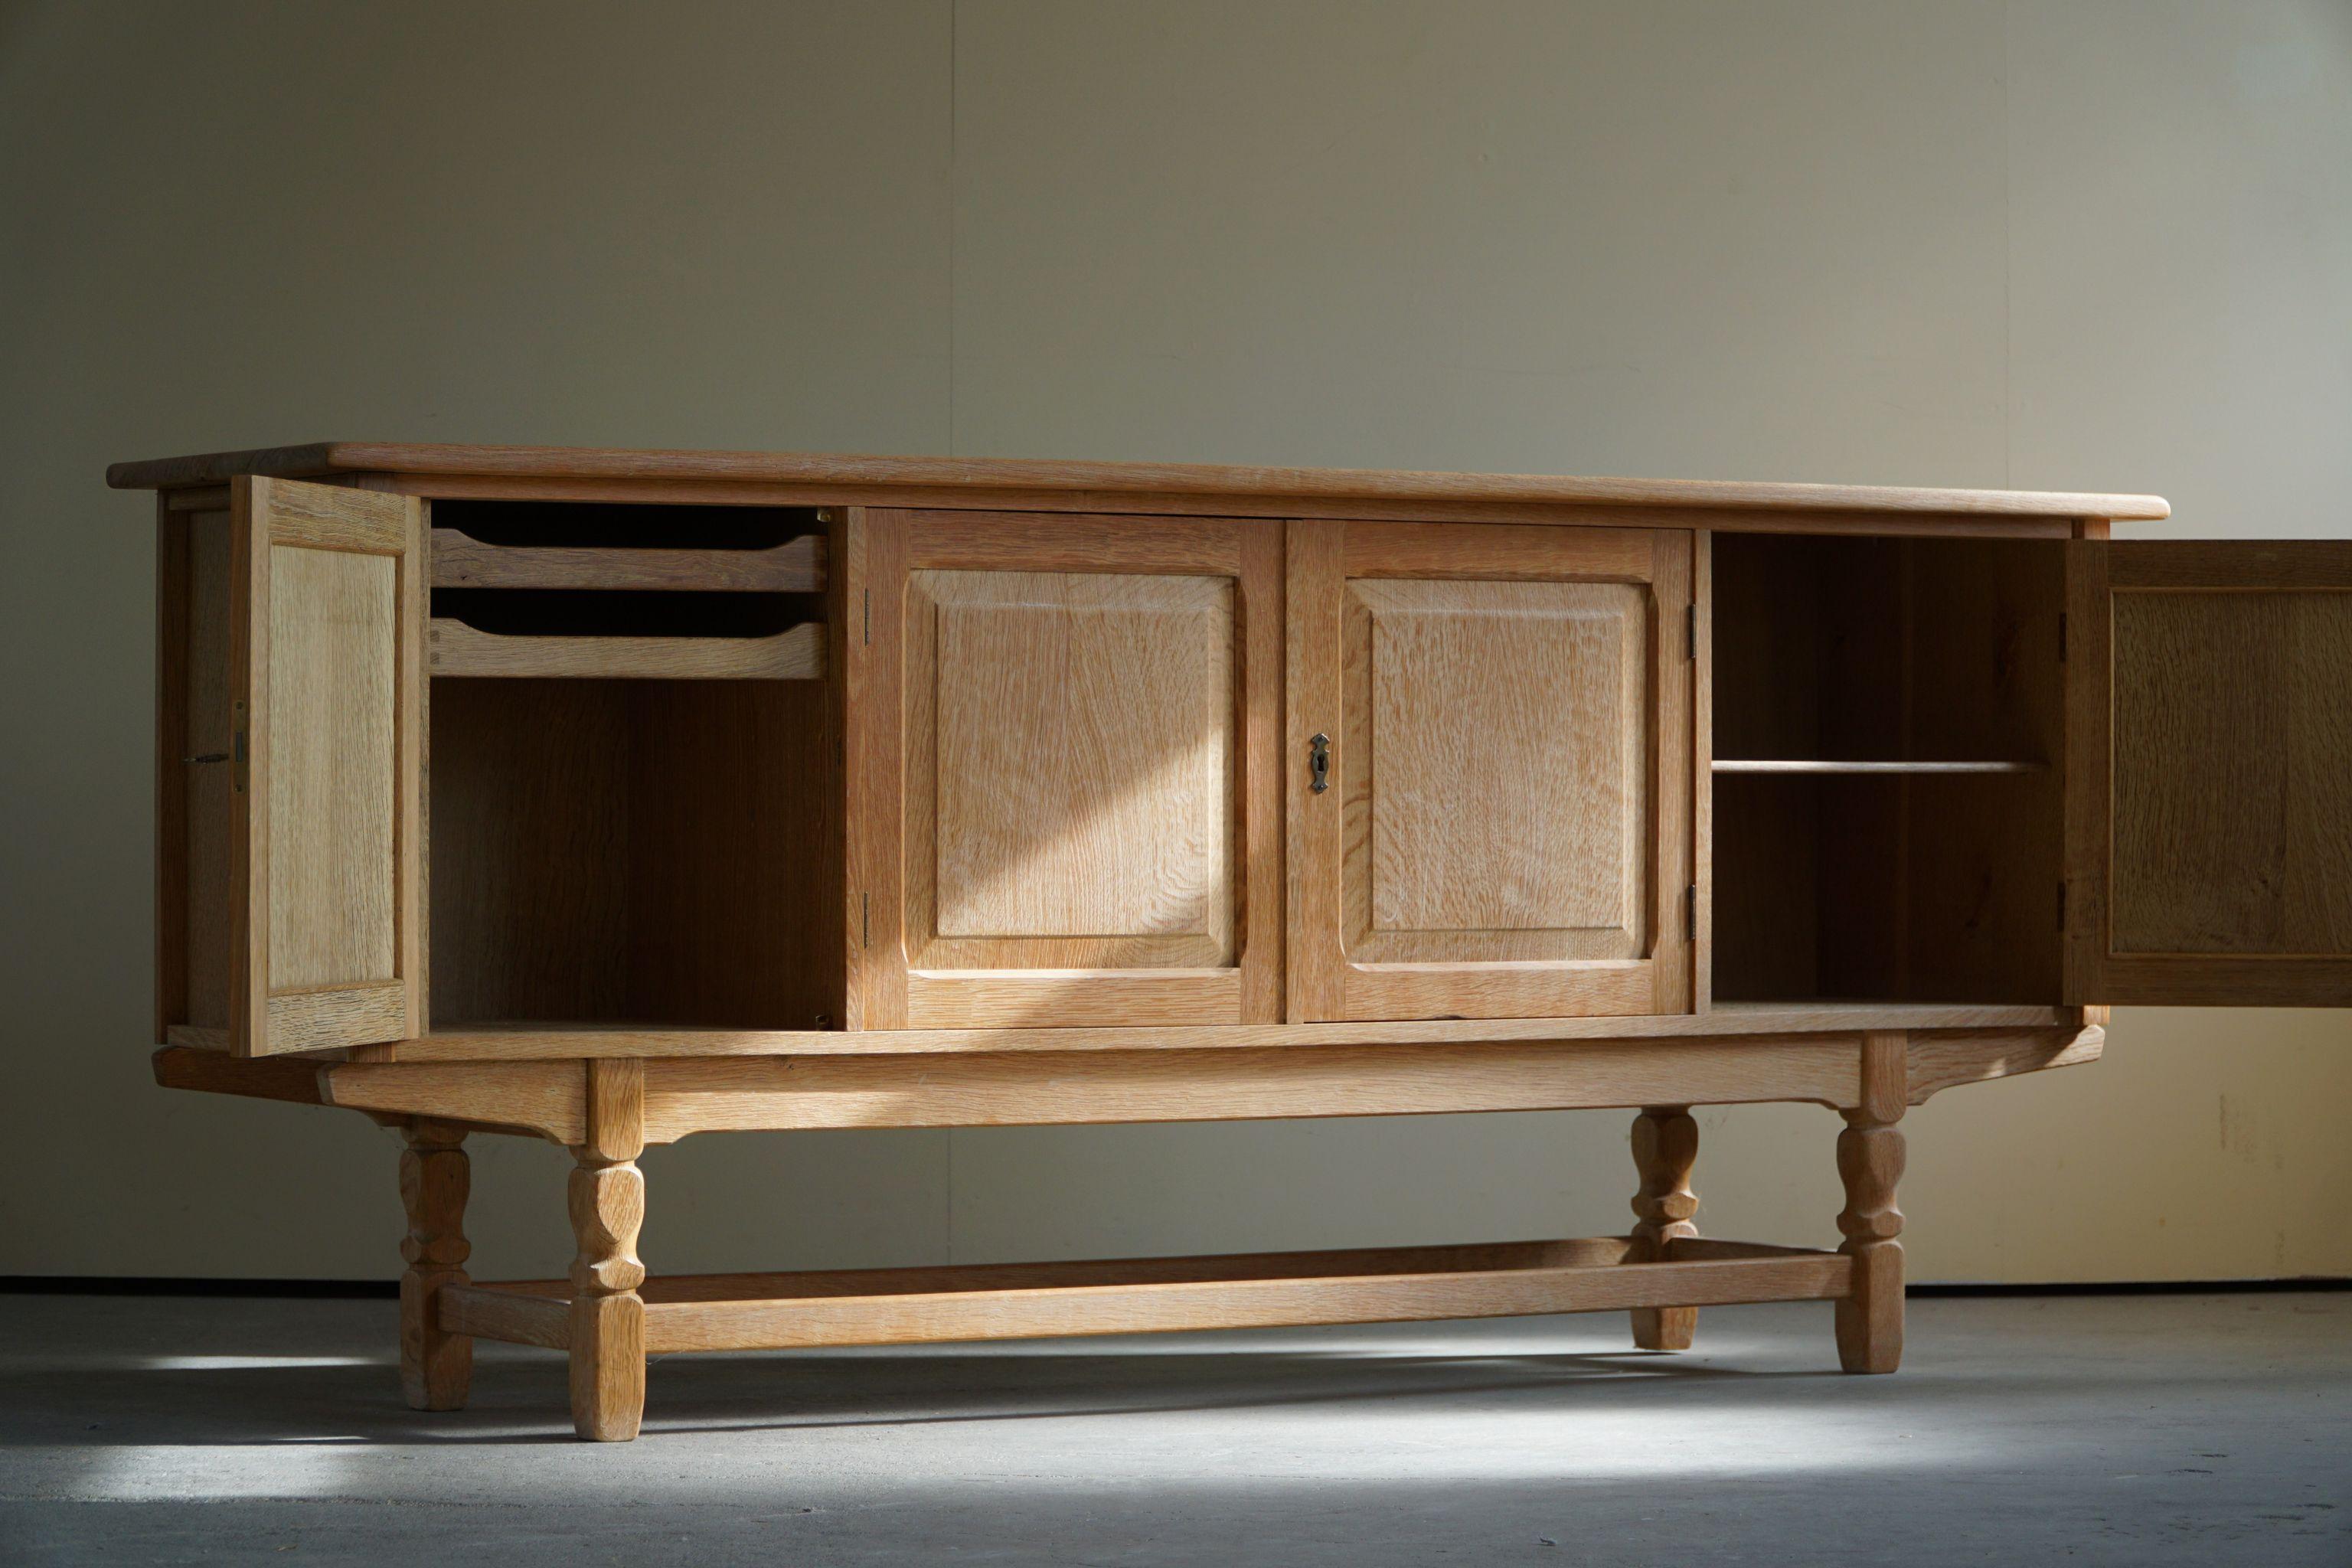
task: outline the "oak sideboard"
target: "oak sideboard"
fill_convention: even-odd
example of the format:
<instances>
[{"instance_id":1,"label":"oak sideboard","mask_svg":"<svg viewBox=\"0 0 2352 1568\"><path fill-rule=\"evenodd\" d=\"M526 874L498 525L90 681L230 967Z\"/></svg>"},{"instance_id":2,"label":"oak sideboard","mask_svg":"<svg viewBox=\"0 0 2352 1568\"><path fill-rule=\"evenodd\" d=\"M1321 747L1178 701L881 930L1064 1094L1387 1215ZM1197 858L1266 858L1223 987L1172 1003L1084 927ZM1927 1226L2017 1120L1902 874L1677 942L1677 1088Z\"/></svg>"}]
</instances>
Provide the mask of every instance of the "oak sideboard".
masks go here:
<instances>
[{"instance_id":1,"label":"oak sideboard","mask_svg":"<svg viewBox=\"0 0 2352 1568\"><path fill-rule=\"evenodd\" d=\"M2168 515L2155 497L1183 466L333 443L117 465L110 484L158 491L156 1079L167 1086L352 1109L403 1131L402 1370L415 1406L461 1405L477 1337L565 1350L579 1433L634 1436L650 1353L1629 1309L1639 1346L1686 1348L1701 1305L1823 1300L1846 1371L1894 1371L1903 1339L1902 1116L1941 1089L2096 1059L2110 1003L2352 1003L2352 542L2120 542L2109 525ZM639 1258L643 1149L703 1131L1376 1115L1598 1107L1633 1110L1634 1223L1624 1236L1277 1255L650 1279ZM1693 1107L1767 1100L1832 1108L1845 1200L1834 1250L1737 1242L1697 1234ZM476 1283L462 1227L473 1132L549 1138L573 1150L568 1279Z\"/></svg>"}]
</instances>

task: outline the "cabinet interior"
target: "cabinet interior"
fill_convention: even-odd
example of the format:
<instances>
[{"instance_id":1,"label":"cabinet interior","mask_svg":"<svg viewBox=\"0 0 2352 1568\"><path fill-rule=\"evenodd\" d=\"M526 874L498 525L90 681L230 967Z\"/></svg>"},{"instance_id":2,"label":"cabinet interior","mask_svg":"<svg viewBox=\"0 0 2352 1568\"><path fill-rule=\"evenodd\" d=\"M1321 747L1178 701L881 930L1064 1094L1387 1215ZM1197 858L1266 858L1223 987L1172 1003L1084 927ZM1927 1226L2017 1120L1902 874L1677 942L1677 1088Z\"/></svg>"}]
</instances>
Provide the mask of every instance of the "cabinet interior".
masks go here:
<instances>
[{"instance_id":1,"label":"cabinet interior","mask_svg":"<svg viewBox=\"0 0 2352 1568\"><path fill-rule=\"evenodd\" d=\"M2053 542L1717 534L1713 545L1713 994L1720 1001L1857 1000L2055 1003L2060 995L2059 897L2063 869L2063 549Z\"/></svg>"},{"instance_id":2,"label":"cabinet interior","mask_svg":"<svg viewBox=\"0 0 2352 1568\"><path fill-rule=\"evenodd\" d=\"M562 646L567 676L513 678L436 671L429 692L429 1004L433 1028L580 1024L680 1028L803 1029L840 1024L840 935L827 783L832 729L823 679L662 679L667 649L701 668L713 643L777 637L823 619L821 574L772 572L757 560L822 535L813 512L789 509L624 507L442 502L434 509L436 632L454 621L520 645ZM598 675L603 648L627 649L627 678Z\"/></svg>"}]
</instances>

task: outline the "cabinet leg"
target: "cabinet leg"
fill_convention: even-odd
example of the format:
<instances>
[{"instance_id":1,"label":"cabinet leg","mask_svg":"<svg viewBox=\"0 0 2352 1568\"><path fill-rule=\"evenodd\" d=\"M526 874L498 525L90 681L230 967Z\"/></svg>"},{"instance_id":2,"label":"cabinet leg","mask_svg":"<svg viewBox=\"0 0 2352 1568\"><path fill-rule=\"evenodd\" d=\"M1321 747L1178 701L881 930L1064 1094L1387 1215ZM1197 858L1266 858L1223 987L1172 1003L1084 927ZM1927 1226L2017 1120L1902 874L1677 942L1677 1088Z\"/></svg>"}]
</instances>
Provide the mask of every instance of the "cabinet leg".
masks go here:
<instances>
[{"instance_id":1,"label":"cabinet leg","mask_svg":"<svg viewBox=\"0 0 2352 1568\"><path fill-rule=\"evenodd\" d=\"M404 1127L405 1147L400 1158L399 1184L409 1228L401 1250L407 1266L399 1282L402 1385L407 1404L417 1410L439 1411L463 1409L468 1395L472 1361L472 1338L443 1331L438 1323L439 1293L444 1286L468 1282L464 1266L471 1250L461 1227L469 1189L469 1160L462 1146L465 1130L420 1118Z\"/></svg>"},{"instance_id":2,"label":"cabinet leg","mask_svg":"<svg viewBox=\"0 0 2352 1568\"><path fill-rule=\"evenodd\" d=\"M635 1249L644 1213L644 1181L635 1161L643 1147L643 1063L633 1059L597 1059L587 1062L587 1141L573 1150L576 1164L569 1179L568 1207L578 1251L570 1274L573 1290L570 1321L570 1394L575 1430L583 1439L630 1441L639 1431L646 1389L645 1304L637 1290L646 1273Z\"/></svg>"},{"instance_id":3,"label":"cabinet leg","mask_svg":"<svg viewBox=\"0 0 2352 1568\"><path fill-rule=\"evenodd\" d=\"M1696 1235L1693 1219L1698 1202L1688 1183L1697 1152L1697 1126L1685 1107L1664 1107L1643 1110L1633 1125L1632 1148L1641 1184L1631 1206L1638 1220L1632 1233L1634 1246L1627 1260L1634 1263L1662 1260L1672 1239ZM1691 1307L1636 1308L1631 1313L1633 1341L1637 1348L1660 1351L1690 1349L1695 1334L1697 1309Z\"/></svg>"},{"instance_id":4,"label":"cabinet leg","mask_svg":"<svg viewBox=\"0 0 2352 1568\"><path fill-rule=\"evenodd\" d=\"M1905 1139L1897 1125L1906 1106L1906 1041L1900 1034L1864 1036L1862 1104L1842 1112L1847 1125L1837 1140L1837 1163L1847 1199L1837 1224L1844 1239L1840 1250L1853 1259L1853 1294L1835 1303L1835 1333L1842 1367L1848 1373L1891 1373L1898 1369L1903 1352L1905 1300L1903 1248L1899 1239L1904 1219L1896 1205L1896 1189L1906 1163Z\"/></svg>"}]
</instances>

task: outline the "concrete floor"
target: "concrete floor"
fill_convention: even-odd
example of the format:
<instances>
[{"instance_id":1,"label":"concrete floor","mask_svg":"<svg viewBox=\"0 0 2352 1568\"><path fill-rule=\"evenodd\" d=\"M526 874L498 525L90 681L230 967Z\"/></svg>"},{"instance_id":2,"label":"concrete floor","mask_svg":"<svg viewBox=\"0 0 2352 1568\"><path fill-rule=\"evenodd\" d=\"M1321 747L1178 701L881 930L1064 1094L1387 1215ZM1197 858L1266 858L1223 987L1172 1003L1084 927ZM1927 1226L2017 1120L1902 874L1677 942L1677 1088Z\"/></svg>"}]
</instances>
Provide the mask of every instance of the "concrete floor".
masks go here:
<instances>
[{"instance_id":1,"label":"concrete floor","mask_svg":"<svg viewBox=\"0 0 2352 1568\"><path fill-rule=\"evenodd\" d=\"M483 1346L467 1413L422 1416L402 1407L391 1365L394 1309L381 1301L0 1297L0 1563L477 1562L500 1564L1159 1563L2352 1563L2352 1294L1914 1301L1907 1370L1883 1379L1838 1375L1822 1305L1709 1309L1694 1353L1632 1353L1620 1315L902 1351L667 1358L653 1366L646 1436L619 1447L571 1441L559 1356Z\"/></svg>"}]
</instances>

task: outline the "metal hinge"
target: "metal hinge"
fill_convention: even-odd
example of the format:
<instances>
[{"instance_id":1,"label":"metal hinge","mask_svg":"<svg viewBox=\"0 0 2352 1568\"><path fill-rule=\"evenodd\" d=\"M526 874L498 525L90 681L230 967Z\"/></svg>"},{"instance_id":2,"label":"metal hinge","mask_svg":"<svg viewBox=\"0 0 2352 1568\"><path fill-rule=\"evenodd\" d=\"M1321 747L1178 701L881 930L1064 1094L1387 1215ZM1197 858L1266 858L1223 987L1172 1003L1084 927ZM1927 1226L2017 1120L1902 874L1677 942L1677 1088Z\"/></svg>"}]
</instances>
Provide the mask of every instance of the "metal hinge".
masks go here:
<instances>
[{"instance_id":1,"label":"metal hinge","mask_svg":"<svg viewBox=\"0 0 2352 1568\"><path fill-rule=\"evenodd\" d=\"M1696 659L1697 634L1697 615L1696 604L1686 605L1686 658Z\"/></svg>"},{"instance_id":2,"label":"metal hinge","mask_svg":"<svg viewBox=\"0 0 2352 1568\"><path fill-rule=\"evenodd\" d=\"M861 891L861 934L860 945L863 950L870 946L870 922L869 894Z\"/></svg>"},{"instance_id":3,"label":"metal hinge","mask_svg":"<svg viewBox=\"0 0 2352 1568\"><path fill-rule=\"evenodd\" d=\"M863 591L862 619L863 623L862 642L870 645L871 622L871 593L869 588Z\"/></svg>"},{"instance_id":4,"label":"metal hinge","mask_svg":"<svg viewBox=\"0 0 2352 1568\"><path fill-rule=\"evenodd\" d=\"M1685 932L1686 941L1695 942L1696 937L1696 885L1692 883L1685 888Z\"/></svg>"}]
</instances>

